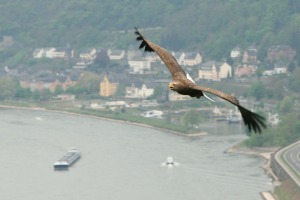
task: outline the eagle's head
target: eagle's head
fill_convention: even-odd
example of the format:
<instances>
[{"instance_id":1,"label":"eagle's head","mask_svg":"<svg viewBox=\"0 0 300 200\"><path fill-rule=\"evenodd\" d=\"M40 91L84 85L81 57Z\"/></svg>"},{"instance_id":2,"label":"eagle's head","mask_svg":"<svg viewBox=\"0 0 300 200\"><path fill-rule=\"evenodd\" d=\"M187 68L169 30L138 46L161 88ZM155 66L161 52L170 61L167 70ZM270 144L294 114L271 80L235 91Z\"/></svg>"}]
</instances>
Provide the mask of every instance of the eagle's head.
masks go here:
<instances>
[{"instance_id":1,"label":"eagle's head","mask_svg":"<svg viewBox=\"0 0 300 200\"><path fill-rule=\"evenodd\" d=\"M174 82L169 83L169 89L175 91L179 90L178 89L178 83L173 81Z\"/></svg>"}]
</instances>

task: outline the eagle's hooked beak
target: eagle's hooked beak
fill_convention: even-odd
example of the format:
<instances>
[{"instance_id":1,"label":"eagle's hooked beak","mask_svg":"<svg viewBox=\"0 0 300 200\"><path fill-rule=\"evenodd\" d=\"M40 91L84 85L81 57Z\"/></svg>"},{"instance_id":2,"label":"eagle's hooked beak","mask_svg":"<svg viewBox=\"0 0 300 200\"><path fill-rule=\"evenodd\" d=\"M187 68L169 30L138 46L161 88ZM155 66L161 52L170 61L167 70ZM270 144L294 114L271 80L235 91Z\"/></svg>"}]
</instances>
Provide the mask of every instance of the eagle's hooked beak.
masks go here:
<instances>
[{"instance_id":1,"label":"eagle's hooked beak","mask_svg":"<svg viewBox=\"0 0 300 200\"><path fill-rule=\"evenodd\" d=\"M171 82L169 85L169 89L172 90L174 89L174 84Z\"/></svg>"}]
</instances>

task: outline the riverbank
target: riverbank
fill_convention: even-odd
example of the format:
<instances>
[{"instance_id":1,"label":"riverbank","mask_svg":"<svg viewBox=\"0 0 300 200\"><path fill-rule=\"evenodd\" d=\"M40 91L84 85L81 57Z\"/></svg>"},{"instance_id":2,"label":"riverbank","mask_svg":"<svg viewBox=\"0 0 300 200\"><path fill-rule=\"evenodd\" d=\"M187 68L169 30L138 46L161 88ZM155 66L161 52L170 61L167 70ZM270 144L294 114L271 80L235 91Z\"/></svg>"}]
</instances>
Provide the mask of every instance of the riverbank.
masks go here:
<instances>
[{"instance_id":1,"label":"riverbank","mask_svg":"<svg viewBox=\"0 0 300 200\"><path fill-rule=\"evenodd\" d=\"M274 186L274 187L279 185L280 184L280 180L279 182L278 178L273 172L270 165L271 164L270 160L271 158L271 154L272 154L280 148L281 147L274 147L254 148L250 148L241 146L241 142L231 147L224 151L224 153L228 153L241 154L247 155L258 156L264 159L265 161L263 165L261 166L263 170L264 168L265 174L266 174L272 179L272 183ZM261 192L262 197L266 200L273 200L275 199L272 192L270 191L266 191L268 192Z\"/></svg>"},{"instance_id":2,"label":"riverbank","mask_svg":"<svg viewBox=\"0 0 300 200\"><path fill-rule=\"evenodd\" d=\"M121 120L117 119L107 118L99 116L89 114L74 112L69 111L61 110L48 109L44 107L39 107L35 106L31 107L20 106L6 105L1 105L0 103L0 108L15 109L29 110L36 111L41 111L57 113L72 115L86 117L108 121L120 123L129 124L144 127L160 130L164 131L183 136L191 137L195 137L204 136L208 134L208 133L203 131L199 132L189 133L185 133L168 129L141 123L130 121Z\"/></svg>"}]
</instances>

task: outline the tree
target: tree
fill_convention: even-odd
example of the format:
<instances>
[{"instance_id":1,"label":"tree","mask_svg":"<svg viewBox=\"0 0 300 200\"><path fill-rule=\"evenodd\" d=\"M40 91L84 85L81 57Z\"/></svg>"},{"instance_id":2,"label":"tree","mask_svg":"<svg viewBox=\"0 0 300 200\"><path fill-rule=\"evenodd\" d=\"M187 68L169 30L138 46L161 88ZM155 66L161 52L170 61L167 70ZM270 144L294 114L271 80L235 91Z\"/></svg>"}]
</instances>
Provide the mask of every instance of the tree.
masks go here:
<instances>
[{"instance_id":1,"label":"tree","mask_svg":"<svg viewBox=\"0 0 300 200\"><path fill-rule=\"evenodd\" d=\"M203 113L195 110L191 110L191 111L186 112L183 117L183 121L186 127L187 126L191 126L198 125L201 121L203 117Z\"/></svg>"},{"instance_id":2,"label":"tree","mask_svg":"<svg viewBox=\"0 0 300 200\"><path fill-rule=\"evenodd\" d=\"M58 95L64 93L64 91L61 85L57 85L59 86L56 86L54 93L54 95Z\"/></svg>"},{"instance_id":3,"label":"tree","mask_svg":"<svg viewBox=\"0 0 300 200\"><path fill-rule=\"evenodd\" d=\"M16 93L15 97L17 98L30 99L32 95L32 93L29 88L23 88L18 85L16 89Z\"/></svg>"},{"instance_id":4,"label":"tree","mask_svg":"<svg viewBox=\"0 0 300 200\"><path fill-rule=\"evenodd\" d=\"M289 63L287 68L290 73L294 72L294 71L296 68L296 64L293 62L291 62Z\"/></svg>"},{"instance_id":5,"label":"tree","mask_svg":"<svg viewBox=\"0 0 300 200\"><path fill-rule=\"evenodd\" d=\"M156 86L154 89L154 94L150 97L153 99L160 100L164 100L162 101L166 100L166 97L164 96L165 92L165 87L158 85L160 86Z\"/></svg>"},{"instance_id":6,"label":"tree","mask_svg":"<svg viewBox=\"0 0 300 200\"><path fill-rule=\"evenodd\" d=\"M293 72L289 79L289 88L294 91L296 92L300 92L300 70L299 68L295 70L294 73Z\"/></svg>"},{"instance_id":7,"label":"tree","mask_svg":"<svg viewBox=\"0 0 300 200\"><path fill-rule=\"evenodd\" d=\"M259 100L265 97L266 93L266 89L262 82L258 81L259 82L254 83L251 88L250 90L250 94L254 96L257 99L255 100Z\"/></svg>"},{"instance_id":8,"label":"tree","mask_svg":"<svg viewBox=\"0 0 300 200\"><path fill-rule=\"evenodd\" d=\"M17 91L17 82L10 77L0 77L0 99L2 100L14 97L16 95Z\"/></svg>"},{"instance_id":9,"label":"tree","mask_svg":"<svg viewBox=\"0 0 300 200\"><path fill-rule=\"evenodd\" d=\"M87 72L83 74L82 75L79 79L77 84L74 88L75 91L81 91L81 93L92 94L92 93L96 93L99 91L100 77L100 76L94 73L88 72Z\"/></svg>"},{"instance_id":10,"label":"tree","mask_svg":"<svg viewBox=\"0 0 300 200\"><path fill-rule=\"evenodd\" d=\"M106 50L100 50L97 54L93 64L92 64L90 68L92 71L99 72L99 71L105 69L103 70L108 71L110 64L110 59Z\"/></svg>"},{"instance_id":11,"label":"tree","mask_svg":"<svg viewBox=\"0 0 300 200\"><path fill-rule=\"evenodd\" d=\"M279 106L279 110L284 113L287 113L291 111L293 107L294 103L292 98L290 96L286 96L280 103Z\"/></svg>"}]
</instances>

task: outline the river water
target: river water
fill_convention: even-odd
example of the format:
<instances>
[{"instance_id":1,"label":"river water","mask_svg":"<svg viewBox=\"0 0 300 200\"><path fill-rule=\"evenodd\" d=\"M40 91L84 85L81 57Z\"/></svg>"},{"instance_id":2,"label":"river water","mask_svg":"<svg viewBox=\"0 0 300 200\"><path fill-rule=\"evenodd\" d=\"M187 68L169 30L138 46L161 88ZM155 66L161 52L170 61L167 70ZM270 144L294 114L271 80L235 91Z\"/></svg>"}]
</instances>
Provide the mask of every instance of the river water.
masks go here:
<instances>
[{"instance_id":1,"label":"river water","mask_svg":"<svg viewBox=\"0 0 300 200\"><path fill-rule=\"evenodd\" d=\"M196 137L185 137L164 131L133 125L86 117L55 113L35 111L0 109L0 155L1 163L0 178L0 200L94 200L98 199L109 200L152 200L156 199L171 200L261 200L260 192L272 189L269 179L260 167L265 161L258 157L235 154L223 154L224 150L245 138L242 127L237 125L207 123L200 128L210 133L206 136ZM70 147L77 147L82 153L82 158L66 171L53 171L53 163L61 157ZM173 167L166 167L161 165L169 155L180 165Z\"/></svg>"}]
</instances>

